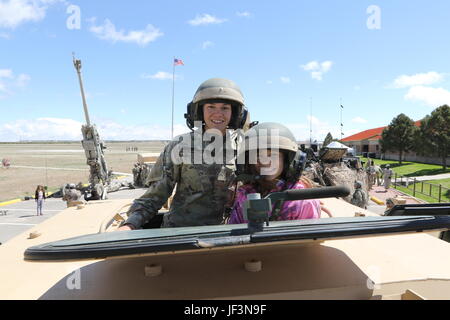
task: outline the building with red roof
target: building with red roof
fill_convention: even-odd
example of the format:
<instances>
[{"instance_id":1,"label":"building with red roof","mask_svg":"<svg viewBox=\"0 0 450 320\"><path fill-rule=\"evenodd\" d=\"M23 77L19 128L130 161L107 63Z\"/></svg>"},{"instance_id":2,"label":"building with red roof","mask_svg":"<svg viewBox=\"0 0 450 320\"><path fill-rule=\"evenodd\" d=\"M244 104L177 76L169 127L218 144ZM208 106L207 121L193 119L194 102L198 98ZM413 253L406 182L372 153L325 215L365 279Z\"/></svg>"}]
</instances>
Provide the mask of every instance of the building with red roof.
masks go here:
<instances>
[{"instance_id":1,"label":"building with red roof","mask_svg":"<svg viewBox=\"0 0 450 320\"><path fill-rule=\"evenodd\" d=\"M380 141L382 137L382 133L387 126L366 130L343 139L340 141L349 147L354 149L356 155L362 155L366 157L368 156L372 158L381 158L381 148ZM420 127L421 121L416 121L415 125Z\"/></svg>"}]
</instances>

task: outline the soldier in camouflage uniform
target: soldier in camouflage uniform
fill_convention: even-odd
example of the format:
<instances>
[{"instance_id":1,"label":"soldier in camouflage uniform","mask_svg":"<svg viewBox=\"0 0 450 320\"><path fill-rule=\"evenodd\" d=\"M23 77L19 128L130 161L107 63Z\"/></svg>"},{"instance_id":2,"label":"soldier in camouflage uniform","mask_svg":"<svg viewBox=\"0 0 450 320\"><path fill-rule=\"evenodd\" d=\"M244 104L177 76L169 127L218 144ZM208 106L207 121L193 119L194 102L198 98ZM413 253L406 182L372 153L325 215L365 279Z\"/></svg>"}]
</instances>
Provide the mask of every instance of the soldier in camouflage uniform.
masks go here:
<instances>
[{"instance_id":1,"label":"soldier in camouflage uniform","mask_svg":"<svg viewBox=\"0 0 450 320\"><path fill-rule=\"evenodd\" d=\"M136 163L133 168L132 170L133 176L133 182L134 186L139 187L140 187L139 178L139 174L140 170L139 165L140 164Z\"/></svg>"},{"instance_id":2,"label":"soldier in camouflage uniform","mask_svg":"<svg viewBox=\"0 0 450 320\"><path fill-rule=\"evenodd\" d=\"M82 196L80 191L76 189L76 185L74 184L68 184L70 185L66 186L65 192L63 197L62 200L67 202L67 207L70 207L78 205L76 204L81 204L80 200L81 196Z\"/></svg>"},{"instance_id":3,"label":"soldier in camouflage uniform","mask_svg":"<svg viewBox=\"0 0 450 320\"><path fill-rule=\"evenodd\" d=\"M351 204L352 204L361 208L366 209L367 209L368 198L366 193L362 188L362 182L358 181L355 181L354 188L355 186L355 191L351 200Z\"/></svg>"},{"instance_id":4,"label":"soldier in camouflage uniform","mask_svg":"<svg viewBox=\"0 0 450 320\"><path fill-rule=\"evenodd\" d=\"M231 187L235 177L235 158L237 154L238 132L245 123L247 115L244 105L244 98L239 88L234 82L224 79L210 79L203 83L197 91L192 102L188 106L186 117L188 126L193 132L181 136L167 145L154 166L147 181L150 185L146 193L140 198L135 200L128 213L129 218L119 230L140 229L153 218L176 189L172 204L169 211L164 217L162 227L179 227L209 225L215 225L223 222L225 207L232 197ZM202 157L206 148L213 144L217 148L210 154L218 161L206 162ZM218 133L213 143L204 136L212 130ZM199 129L194 131L194 125Z\"/></svg>"}]
</instances>

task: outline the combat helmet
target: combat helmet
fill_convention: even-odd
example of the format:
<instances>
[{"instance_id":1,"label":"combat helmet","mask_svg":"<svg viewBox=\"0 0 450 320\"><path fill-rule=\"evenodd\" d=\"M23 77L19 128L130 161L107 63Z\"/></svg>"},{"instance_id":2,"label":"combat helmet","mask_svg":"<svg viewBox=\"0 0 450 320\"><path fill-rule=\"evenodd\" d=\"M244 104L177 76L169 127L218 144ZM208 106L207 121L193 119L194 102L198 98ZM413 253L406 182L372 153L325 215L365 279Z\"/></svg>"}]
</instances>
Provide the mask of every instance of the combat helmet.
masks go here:
<instances>
[{"instance_id":1,"label":"combat helmet","mask_svg":"<svg viewBox=\"0 0 450 320\"><path fill-rule=\"evenodd\" d=\"M358 188L356 189L361 188L363 187L363 183L362 182L357 180L357 182L356 180L354 184L355 188Z\"/></svg>"},{"instance_id":2,"label":"combat helmet","mask_svg":"<svg viewBox=\"0 0 450 320\"><path fill-rule=\"evenodd\" d=\"M276 123L269 122L267 123L262 123L254 126L245 133L243 147L239 150L238 163L238 173L246 173L250 172L249 167L250 164L255 163L255 159L250 159L252 154L256 156L256 152L259 148L264 149L277 149L285 153L284 169L282 175L287 182L296 182L300 177L306 164L306 156L299 148L295 138L291 131L286 126ZM245 164L241 163L245 160Z\"/></svg>"},{"instance_id":3,"label":"combat helmet","mask_svg":"<svg viewBox=\"0 0 450 320\"><path fill-rule=\"evenodd\" d=\"M202 83L197 90L192 100L187 107L187 112L185 115L187 126L193 131L195 121L203 121L203 113L202 106L207 102L227 102L232 104L232 117L228 127L231 129L239 129L243 128L248 116L248 112L245 106L243 94L237 84L230 80L221 78L212 78Z\"/></svg>"}]
</instances>

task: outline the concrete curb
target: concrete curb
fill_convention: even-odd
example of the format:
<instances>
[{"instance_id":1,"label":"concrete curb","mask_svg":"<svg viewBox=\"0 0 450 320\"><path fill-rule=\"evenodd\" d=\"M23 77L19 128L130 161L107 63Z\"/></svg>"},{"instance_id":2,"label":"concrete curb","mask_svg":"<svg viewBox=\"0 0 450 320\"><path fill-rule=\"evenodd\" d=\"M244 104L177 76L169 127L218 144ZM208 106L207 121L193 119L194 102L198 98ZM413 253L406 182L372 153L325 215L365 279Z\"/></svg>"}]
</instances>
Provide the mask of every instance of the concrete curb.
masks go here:
<instances>
[{"instance_id":1,"label":"concrete curb","mask_svg":"<svg viewBox=\"0 0 450 320\"><path fill-rule=\"evenodd\" d=\"M8 205L17 203L23 201L22 199L16 199L12 200L0 203L0 207Z\"/></svg>"},{"instance_id":2,"label":"concrete curb","mask_svg":"<svg viewBox=\"0 0 450 320\"><path fill-rule=\"evenodd\" d=\"M384 201L381 200L374 196L373 195L370 199L374 202L378 204L379 205L383 205L385 204Z\"/></svg>"}]
</instances>

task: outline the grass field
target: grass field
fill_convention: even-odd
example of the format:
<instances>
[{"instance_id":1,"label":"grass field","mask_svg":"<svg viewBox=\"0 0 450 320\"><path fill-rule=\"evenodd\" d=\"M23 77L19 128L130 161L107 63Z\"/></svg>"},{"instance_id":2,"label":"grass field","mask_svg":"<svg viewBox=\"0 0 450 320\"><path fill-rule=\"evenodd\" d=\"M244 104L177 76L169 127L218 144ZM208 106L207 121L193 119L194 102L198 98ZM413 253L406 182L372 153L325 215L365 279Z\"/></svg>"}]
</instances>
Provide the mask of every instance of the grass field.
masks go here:
<instances>
[{"instance_id":1,"label":"grass field","mask_svg":"<svg viewBox=\"0 0 450 320\"><path fill-rule=\"evenodd\" d=\"M383 166L383 167L389 163L393 171L399 175L409 177L431 175L435 175L439 174L450 173L450 167L445 170L444 171L442 165L425 164L421 163L409 162L403 162L401 166L398 161L372 159L376 165ZM367 162L367 158L361 158L362 161Z\"/></svg>"},{"instance_id":2,"label":"grass field","mask_svg":"<svg viewBox=\"0 0 450 320\"><path fill-rule=\"evenodd\" d=\"M444 179L440 180L426 181L416 183L415 186L416 191L415 196L421 199L430 203L438 202L439 196L439 185L442 185L441 194L441 202L450 202L450 179ZM407 187L409 188L397 186L397 189L403 192L409 194L413 196L414 184L411 184ZM431 197L429 196L431 193Z\"/></svg>"},{"instance_id":3,"label":"grass field","mask_svg":"<svg viewBox=\"0 0 450 320\"><path fill-rule=\"evenodd\" d=\"M86 158L81 143L17 144L0 144L0 159L7 158L11 160L12 167L8 169L0 168L0 202L33 195L38 184L48 185L49 190L56 190L66 183L76 183L80 182L87 183L89 178L89 167L86 163ZM112 142L106 143L105 157L110 170L131 174L133 166L137 161L137 153L159 153L163 150L165 143L160 141L152 142ZM138 152L127 151L127 147L138 147Z\"/></svg>"}]
</instances>

